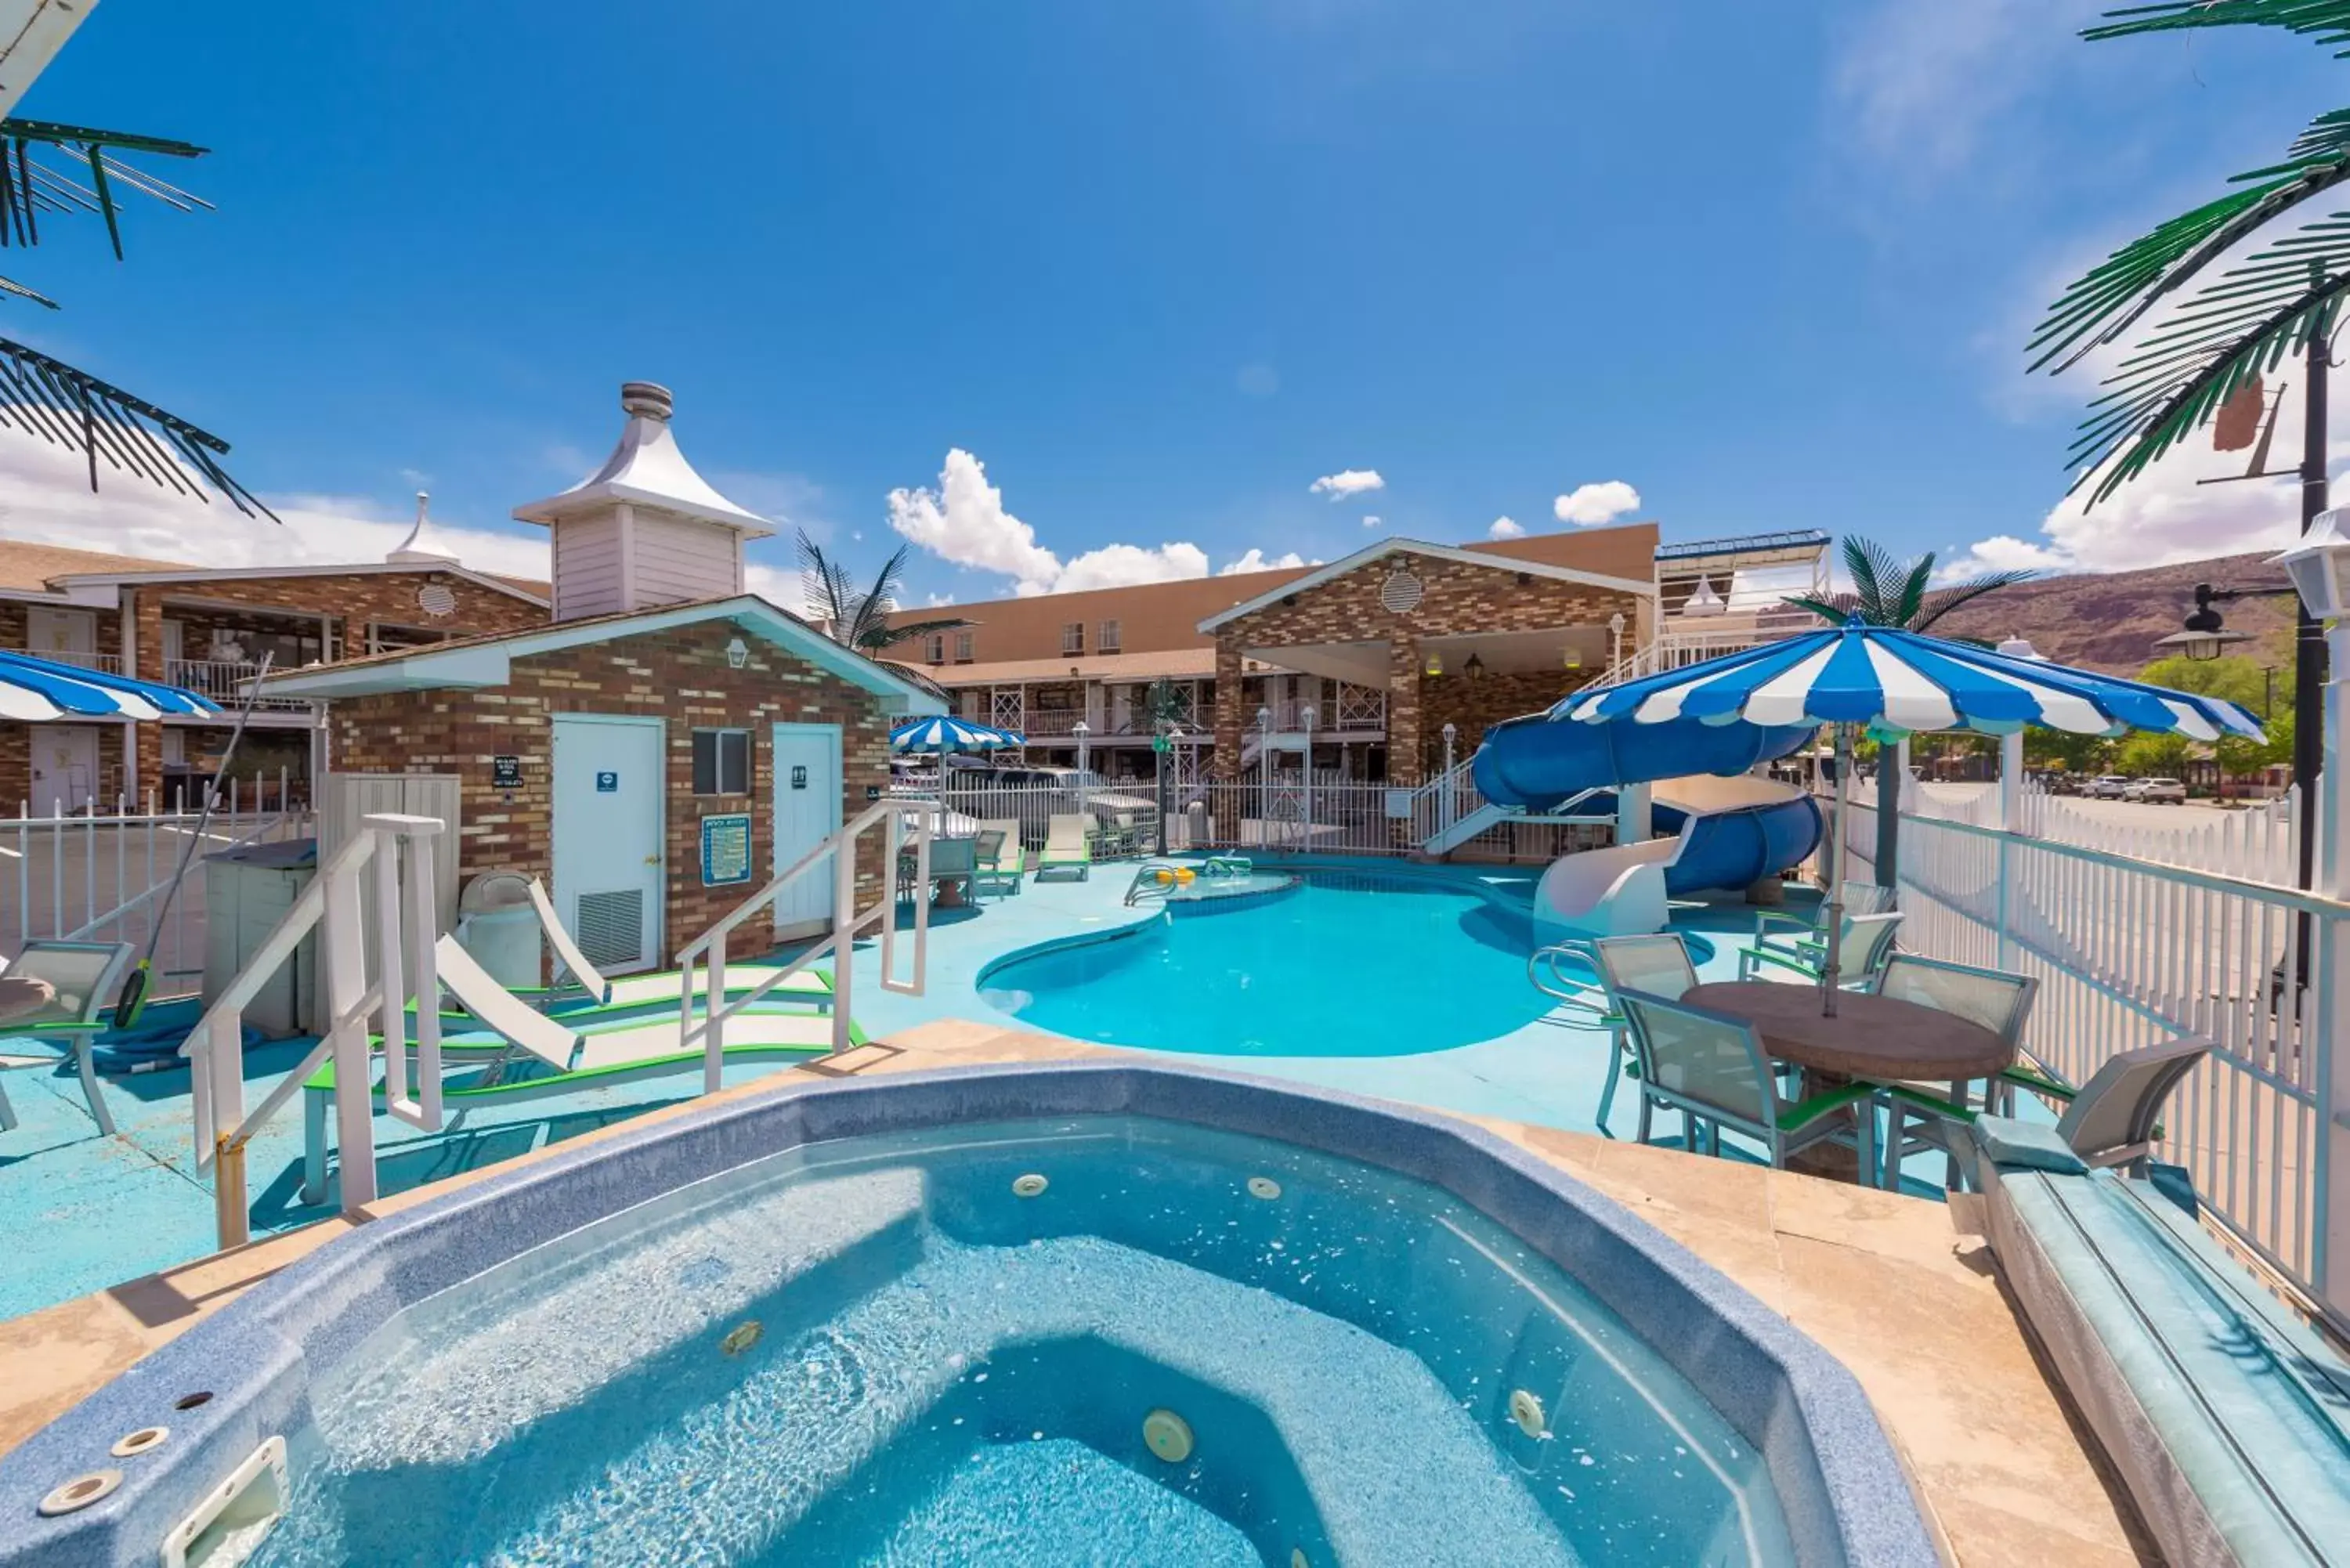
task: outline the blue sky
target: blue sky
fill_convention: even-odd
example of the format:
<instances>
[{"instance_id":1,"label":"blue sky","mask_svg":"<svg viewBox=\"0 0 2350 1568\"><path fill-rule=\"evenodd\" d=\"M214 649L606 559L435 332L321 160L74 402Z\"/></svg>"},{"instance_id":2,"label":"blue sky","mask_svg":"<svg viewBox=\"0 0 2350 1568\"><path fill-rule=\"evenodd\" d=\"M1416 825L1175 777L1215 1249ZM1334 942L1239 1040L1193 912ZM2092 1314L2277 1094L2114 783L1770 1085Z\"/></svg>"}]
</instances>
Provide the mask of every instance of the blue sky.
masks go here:
<instances>
[{"instance_id":1,"label":"blue sky","mask_svg":"<svg viewBox=\"0 0 2350 1568\"><path fill-rule=\"evenodd\" d=\"M53 238L5 269L64 302L56 315L8 302L0 327L228 436L245 483L284 504L286 535L258 532L126 482L90 504L67 464L0 441L0 528L11 535L192 558L345 558L381 551L411 492L427 485L470 560L510 570L532 559L532 532L501 521L517 504L574 482L617 433L618 383L641 376L671 385L681 442L703 472L747 506L807 524L857 564L871 565L896 539L892 516L931 545L914 569L915 598L1216 567L1288 555L1327 558L1386 531L1448 540L1556 527L1559 500L1586 486L1628 485L1670 538L1795 526L1867 533L1904 550L1985 545L1982 558L2102 568L2255 547L2292 526L2290 490L2246 484L2195 493L2190 480L2233 462L2198 449L2087 520L2059 513L2066 437L2087 383L2034 384L2022 375L2022 340L2069 276L2152 221L2272 159L2312 116L2349 98L2350 67L2282 34L2219 34L2087 45L2071 0L1189 0L1150 5L1066 2L195 6L105 0L19 111L178 135L213 148L201 163L159 169L219 203L131 213L126 265L91 227ZM1377 473L1379 489L1315 493L1315 481ZM1604 514L1621 493L1586 490L1576 515Z\"/></svg>"}]
</instances>

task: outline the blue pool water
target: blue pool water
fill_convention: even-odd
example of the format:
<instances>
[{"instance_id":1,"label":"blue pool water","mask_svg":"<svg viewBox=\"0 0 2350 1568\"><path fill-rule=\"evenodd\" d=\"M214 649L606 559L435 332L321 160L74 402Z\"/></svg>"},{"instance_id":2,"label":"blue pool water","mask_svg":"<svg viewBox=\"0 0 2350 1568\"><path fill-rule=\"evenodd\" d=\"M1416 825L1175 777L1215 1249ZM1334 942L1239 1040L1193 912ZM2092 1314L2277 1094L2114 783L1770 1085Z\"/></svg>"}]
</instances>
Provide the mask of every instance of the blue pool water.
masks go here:
<instances>
[{"instance_id":1,"label":"blue pool water","mask_svg":"<svg viewBox=\"0 0 2350 1568\"><path fill-rule=\"evenodd\" d=\"M1762 1457L1618 1318L1515 1237L1433 1187L1288 1145L1138 1117L1081 1117L852 1138L775 1156L599 1221L400 1312L313 1383L293 1448L293 1503L253 1562L262 1568L446 1563L958 1565L1136 1564L1491 1565L1787 1563L1793 1551ZM1154 1451L1142 1434L1157 1411L1188 1427L1189 1452Z\"/></svg>"},{"instance_id":2,"label":"blue pool water","mask_svg":"<svg viewBox=\"0 0 2350 1568\"><path fill-rule=\"evenodd\" d=\"M993 965L979 977L984 1001L1035 1027L1088 1042L1222 1055L1377 1056L1443 1050L1505 1035L1546 1014L1555 1003L1528 981L1524 961L1535 944L1530 918L1460 880L1403 872L1308 870L1300 888L1268 898L1170 911L1164 918L1107 940L1081 938Z\"/></svg>"}]
</instances>

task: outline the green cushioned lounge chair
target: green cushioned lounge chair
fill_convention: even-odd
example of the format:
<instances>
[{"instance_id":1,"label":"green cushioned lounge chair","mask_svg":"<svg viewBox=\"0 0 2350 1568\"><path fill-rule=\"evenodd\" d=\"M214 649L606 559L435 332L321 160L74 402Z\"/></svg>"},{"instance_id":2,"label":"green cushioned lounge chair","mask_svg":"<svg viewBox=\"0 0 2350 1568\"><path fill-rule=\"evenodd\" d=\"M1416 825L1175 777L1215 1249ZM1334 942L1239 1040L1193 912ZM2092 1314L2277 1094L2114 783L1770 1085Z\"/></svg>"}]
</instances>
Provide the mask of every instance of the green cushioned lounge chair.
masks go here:
<instances>
[{"instance_id":1,"label":"green cushioned lounge chair","mask_svg":"<svg viewBox=\"0 0 2350 1568\"><path fill-rule=\"evenodd\" d=\"M1092 855L1087 841L1087 816L1072 814L1054 814L1049 819L1046 842L1039 857L1037 868L1040 875L1049 870L1076 868L1081 880L1089 877Z\"/></svg>"}]
</instances>

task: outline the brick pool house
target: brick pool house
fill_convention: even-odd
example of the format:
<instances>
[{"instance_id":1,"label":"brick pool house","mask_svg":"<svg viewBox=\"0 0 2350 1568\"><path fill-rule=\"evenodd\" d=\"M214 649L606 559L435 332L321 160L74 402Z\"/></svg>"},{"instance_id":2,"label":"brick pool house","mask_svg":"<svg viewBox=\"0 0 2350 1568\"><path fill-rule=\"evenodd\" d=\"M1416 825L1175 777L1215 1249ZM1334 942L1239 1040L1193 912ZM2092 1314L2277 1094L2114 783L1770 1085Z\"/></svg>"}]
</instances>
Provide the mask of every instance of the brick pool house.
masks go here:
<instances>
[{"instance_id":1,"label":"brick pool house","mask_svg":"<svg viewBox=\"0 0 2350 1568\"><path fill-rule=\"evenodd\" d=\"M719 497L685 462L669 429L670 396L660 388L631 382L622 395L629 423L610 460L581 485L515 513L553 530L556 621L532 628L393 651L269 679L270 692L324 703L331 765L340 774L444 774L456 779L459 882L498 870L540 875L590 960L619 971L662 965L782 867L796 861L887 787L891 719L944 711L935 688L841 646L799 618L743 589L742 541L770 532L764 521ZM821 932L833 918L831 879L806 877L775 911L778 939ZM882 889L879 843L865 839L856 867L860 905Z\"/></svg>"}]
</instances>

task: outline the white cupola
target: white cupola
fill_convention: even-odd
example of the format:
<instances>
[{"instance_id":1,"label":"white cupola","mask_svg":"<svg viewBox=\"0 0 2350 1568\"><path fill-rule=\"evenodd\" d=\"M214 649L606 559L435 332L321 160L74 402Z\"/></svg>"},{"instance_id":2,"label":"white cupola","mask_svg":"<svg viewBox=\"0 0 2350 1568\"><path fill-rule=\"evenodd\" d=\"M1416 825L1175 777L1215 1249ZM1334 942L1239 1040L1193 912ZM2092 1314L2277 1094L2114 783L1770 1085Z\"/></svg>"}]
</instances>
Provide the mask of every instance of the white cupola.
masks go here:
<instances>
[{"instance_id":1,"label":"white cupola","mask_svg":"<svg viewBox=\"0 0 2350 1568\"><path fill-rule=\"evenodd\" d=\"M668 388L635 380L621 388L621 406L629 420L612 453L594 474L565 492L515 509L515 518L551 528L554 618L557 621L735 595L744 591L743 544L775 531L767 521L726 501L698 474L680 451L670 423L674 404Z\"/></svg>"},{"instance_id":2,"label":"white cupola","mask_svg":"<svg viewBox=\"0 0 2350 1568\"><path fill-rule=\"evenodd\" d=\"M392 565L420 566L453 566L460 564L456 554L446 546L438 531L432 527L429 519L429 493L420 492L416 494L417 507L415 521L409 534L402 542L386 556L386 563Z\"/></svg>"}]
</instances>

